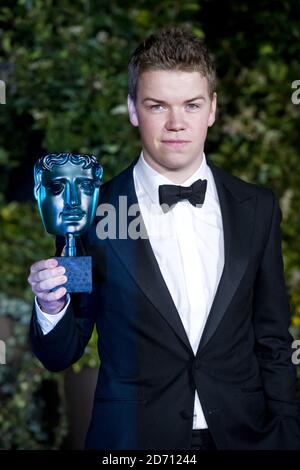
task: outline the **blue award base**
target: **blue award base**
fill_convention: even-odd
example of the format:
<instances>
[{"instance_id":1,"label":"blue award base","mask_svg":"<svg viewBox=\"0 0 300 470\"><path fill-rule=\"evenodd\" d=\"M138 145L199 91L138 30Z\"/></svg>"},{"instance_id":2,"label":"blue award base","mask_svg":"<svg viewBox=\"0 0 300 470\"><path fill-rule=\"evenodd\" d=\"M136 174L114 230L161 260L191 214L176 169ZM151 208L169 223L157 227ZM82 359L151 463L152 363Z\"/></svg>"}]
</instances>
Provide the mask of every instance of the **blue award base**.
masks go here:
<instances>
[{"instance_id":1,"label":"blue award base","mask_svg":"<svg viewBox=\"0 0 300 470\"><path fill-rule=\"evenodd\" d=\"M66 275L68 278L68 282L62 286L67 289L67 293L88 293L92 292L92 260L91 256L72 256L68 257L55 257L55 258L61 266L65 267L66 271Z\"/></svg>"}]
</instances>

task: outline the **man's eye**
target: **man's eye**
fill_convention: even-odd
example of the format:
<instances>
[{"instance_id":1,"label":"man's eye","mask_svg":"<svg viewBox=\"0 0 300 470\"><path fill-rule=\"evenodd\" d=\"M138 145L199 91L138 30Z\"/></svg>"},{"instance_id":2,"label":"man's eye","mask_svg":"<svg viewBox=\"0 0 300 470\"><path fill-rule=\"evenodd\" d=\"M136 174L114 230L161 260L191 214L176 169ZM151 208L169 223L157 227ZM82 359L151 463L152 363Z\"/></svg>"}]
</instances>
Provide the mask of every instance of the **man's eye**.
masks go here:
<instances>
[{"instance_id":1,"label":"man's eye","mask_svg":"<svg viewBox=\"0 0 300 470\"><path fill-rule=\"evenodd\" d=\"M189 103L187 106L188 110L189 110L193 111L199 109L200 107L201 106L195 103Z\"/></svg>"},{"instance_id":2,"label":"man's eye","mask_svg":"<svg viewBox=\"0 0 300 470\"><path fill-rule=\"evenodd\" d=\"M95 188L94 183L91 181L82 181L80 184L80 188L87 194L89 195L93 193Z\"/></svg>"},{"instance_id":3,"label":"man's eye","mask_svg":"<svg viewBox=\"0 0 300 470\"><path fill-rule=\"evenodd\" d=\"M163 106L161 104L157 104L155 105L151 105L150 107L151 111L158 112L164 111L162 110L164 109Z\"/></svg>"},{"instance_id":4,"label":"man's eye","mask_svg":"<svg viewBox=\"0 0 300 470\"><path fill-rule=\"evenodd\" d=\"M64 185L60 182L56 182L52 181L54 182L49 182L46 187L48 191L50 191L52 194L57 195L61 193L64 188Z\"/></svg>"}]
</instances>

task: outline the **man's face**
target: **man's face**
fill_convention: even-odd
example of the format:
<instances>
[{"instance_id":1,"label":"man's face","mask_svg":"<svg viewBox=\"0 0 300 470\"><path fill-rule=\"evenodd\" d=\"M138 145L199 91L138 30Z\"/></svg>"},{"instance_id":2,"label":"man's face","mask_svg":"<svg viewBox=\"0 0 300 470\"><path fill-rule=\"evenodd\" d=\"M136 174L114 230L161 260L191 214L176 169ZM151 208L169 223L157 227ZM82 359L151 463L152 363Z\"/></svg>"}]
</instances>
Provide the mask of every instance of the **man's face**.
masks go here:
<instances>
[{"instance_id":1,"label":"man's face","mask_svg":"<svg viewBox=\"0 0 300 470\"><path fill-rule=\"evenodd\" d=\"M79 235L88 229L94 217L98 201L99 193L99 188L95 181L92 168L85 169L80 165L76 165L70 162L60 165L53 165L52 170L43 172L42 177L42 183L38 192L38 203L42 219L47 232L56 235L64 235L68 233Z\"/></svg>"},{"instance_id":2,"label":"man's face","mask_svg":"<svg viewBox=\"0 0 300 470\"><path fill-rule=\"evenodd\" d=\"M139 76L136 103L128 97L128 105L130 120L133 125L139 127L142 142L144 157L148 164L158 171L171 179L183 181L199 168L202 160L204 145L208 127L212 126L215 120L216 102L216 93L211 100L209 95L207 79L198 72L174 71L159 71L145 71Z\"/></svg>"}]
</instances>

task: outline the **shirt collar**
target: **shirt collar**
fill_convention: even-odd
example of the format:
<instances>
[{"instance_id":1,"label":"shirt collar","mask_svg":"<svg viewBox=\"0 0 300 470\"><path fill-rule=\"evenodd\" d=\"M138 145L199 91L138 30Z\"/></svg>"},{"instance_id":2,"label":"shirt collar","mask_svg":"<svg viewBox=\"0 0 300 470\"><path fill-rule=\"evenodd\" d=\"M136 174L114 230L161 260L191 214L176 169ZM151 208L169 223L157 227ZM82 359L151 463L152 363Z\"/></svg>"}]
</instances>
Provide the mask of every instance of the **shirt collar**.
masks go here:
<instances>
[{"instance_id":1,"label":"shirt collar","mask_svg":"<svg viewBox=\"0 0 300 470\"><path fill-rule=\"evenodd\" d=\"M159 192L158 187L163 184L176 184L159 173L151 167L149 165L145 160L142 151L140 156L135 166L135 174L141 184L151 200L154 204L159 204ZM202 162L199 168L186 180L180 186L189 186L199 179L208 179L209 177L208 167L206 159L204 152Z\"/></svg>"}]
</instances>

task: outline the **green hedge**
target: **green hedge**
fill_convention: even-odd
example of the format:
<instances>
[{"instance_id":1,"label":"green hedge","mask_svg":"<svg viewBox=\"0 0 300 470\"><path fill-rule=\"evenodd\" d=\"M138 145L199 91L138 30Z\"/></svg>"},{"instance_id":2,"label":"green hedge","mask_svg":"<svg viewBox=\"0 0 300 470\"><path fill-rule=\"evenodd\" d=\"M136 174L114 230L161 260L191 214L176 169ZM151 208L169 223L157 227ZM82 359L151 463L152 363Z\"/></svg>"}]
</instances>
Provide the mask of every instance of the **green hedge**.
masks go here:
<instances>
[{"instance_id":1,"label":"green hedge","mask_svg":"<svg viewBox=\"0 0 300 470\"><path fill-rule=\"evenodd\" d=\"M160 0L112 1L63 0L59 2L35 0L2 1L0 12L0 78L7 84L7 105L0 105L0 290L1 294L0 315L12 315L14 305L18 305L19 316L14 325L29 317L32 297L26 282L30 263L53 254L53 239L44 233L35 203L7 202L6 195L13 171L33 165L32 142L39 142L46 151L76 151L96 154L104 167L106 180L116 174L138 155L140 147L137 131L129 125L126 109L127 63L131 52L144 37L161 26L174 23L191 26L197 35L204 38L215 55L220 78L218 93L219 108L217 122L209 133L206 151L213 160L227 170L247 180L273 188L280 199L283 216L282 228L285 268L295 337L300 329L300 236L299 107L291 102L292 82L300 78L300 30L298 1L220 2L213 0L192 1ZM14 367L0 366L1 393L0 427L5 430L0 446L19 448L59 447L67 428L64 422L60 421L57 441L52 442L43 429L41 419L43 404L33 405L32 398L47 375L22 342L25 354ZM97 365L94 352L95 334L88 355L74 369L79 370L85 360L92 366ZM26 322L13 334L20 340L26 333ZM61 374L49 374L61 390Z\"/></svg>"}]
</instances>

